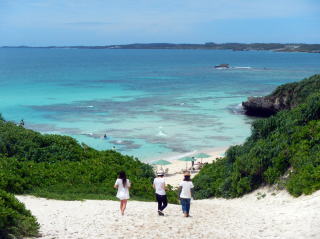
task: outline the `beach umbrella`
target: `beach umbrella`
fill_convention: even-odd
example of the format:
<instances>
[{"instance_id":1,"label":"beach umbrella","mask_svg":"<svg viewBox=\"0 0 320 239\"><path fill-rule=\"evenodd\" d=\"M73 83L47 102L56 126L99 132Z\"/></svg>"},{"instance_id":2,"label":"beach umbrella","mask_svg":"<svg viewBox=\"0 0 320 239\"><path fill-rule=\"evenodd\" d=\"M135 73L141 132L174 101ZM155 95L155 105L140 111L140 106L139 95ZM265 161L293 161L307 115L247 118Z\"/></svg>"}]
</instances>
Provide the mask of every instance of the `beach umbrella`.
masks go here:
<instances>
[{"instance_id":1,"label":"beach umbrella","mask_svg":"<svg viewBox=\"0 0 320 239\"><path fill-rule=\"evenodd\" d=\"M151 162L152 165L161 165L161 170L163 165L168 165L172 163L166 160L158 160L156 161Z\"/></svg>"},{"instance_id":2,"label":"beach umbrella","mask_svg":"<svg viewBox=\"0 0 320 239\"><path fill-rule=\"evenodd\" d=\"M207 158L211 157L211 156L205 153L199 153L193 157L197 158L201 158L201 162L202 164L202 160L203 158Z\"/></svg>"},{"instance_id":3,"label":"beach umbrella","mask_svg":"<svg viewBox=\"0 0 320 239\"><path fill-rule=\"evenodd\" d=\"M192 161L196 161L197 160L193 157L182 157L184 158L180 158L179 160L184 161L186 162L186 170L187 168L187 162Z\"/></svg>"},{"instance_id":4,"label":"beach umbrella","mask_svg":"<svg viewBox=\"0 0 320 239\"><path fill-rule=\"evenodd\" d=\"M172 163L166 160L158 160L156 161L151 162L152 165L168 165Z\"/></svg>"}]
</instances>

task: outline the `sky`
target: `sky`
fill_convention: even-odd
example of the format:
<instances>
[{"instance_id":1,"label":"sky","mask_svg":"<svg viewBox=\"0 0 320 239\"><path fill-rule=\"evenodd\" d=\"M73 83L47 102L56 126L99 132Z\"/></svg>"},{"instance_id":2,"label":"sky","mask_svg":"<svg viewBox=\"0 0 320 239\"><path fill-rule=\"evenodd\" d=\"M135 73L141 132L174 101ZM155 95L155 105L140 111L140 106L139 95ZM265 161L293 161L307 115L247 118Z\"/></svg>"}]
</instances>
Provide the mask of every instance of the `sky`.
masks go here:
<instances>
[{"instance_id":1,"label":"sky","mask_svg":"<svg viewBox=\"0 0 320 239\"><path fill-rule=\"evenodd\" d=\"M20 45L39 46L94 45L100 45L159 42L180 43L197 43L214 42L218 43L231 42L249 43L260 42L268 43L272 42L287 43L320 43L320 0L0 0L0 46L15 46Z\"/></svg>"}]
</instances>

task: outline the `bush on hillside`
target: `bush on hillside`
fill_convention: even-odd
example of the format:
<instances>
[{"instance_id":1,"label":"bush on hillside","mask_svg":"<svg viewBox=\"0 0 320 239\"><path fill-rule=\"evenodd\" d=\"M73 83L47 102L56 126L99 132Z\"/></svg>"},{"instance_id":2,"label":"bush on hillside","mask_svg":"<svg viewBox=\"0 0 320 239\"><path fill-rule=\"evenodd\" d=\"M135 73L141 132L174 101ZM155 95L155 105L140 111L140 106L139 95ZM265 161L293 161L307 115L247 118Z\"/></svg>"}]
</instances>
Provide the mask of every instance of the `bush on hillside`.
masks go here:
<instances>
[{"instance_id":1,"label":"bush on hillside","mask_svg":"<svg viewBox=\"0 0 320 239\"><path fill-rule=\"evenodd\" d=\"M246 193L250 192L262 185L277 183L282 175L284 175L290 168L290 172L286 184L286 188L292 195L297 196L303 194L309 194L320 189L320 98L320 93L316 93L309 97L305 103L289 111L281 111L276 115L266 119L262 119L255 121L252 125L252 134L243 145L234 146L228 149L224 158L220 158L215 162L204 167L194 179L196 198L221 197L229 198L242 196Z\"/></svg>"},{"instance_id":2,"label":"bush on hillside","mask_svg":"<svg viewBox=\"0 0 320 239\"><path fill-rule=\"evenodd\" d=\"M130 193L133 199L154 201L154 192L152 185L154 174L151 166L147 165L132 157L122 155L114 151L98 151L84 144L80 145L77 141L70 137L55 135L43 135L8 122L0 118L0 238L20 238L24 236L33 236L37 235L38 225L33 216L11 195L6 192L21 194L30 194L43 197L67 200L92 199L115 199L116 190L112 188L120 170L124 170L132 183ZM176 195L172 188L168 192L168 198L170 202L177 203Z\"/></svg>"},{"instance_id":3,"label":"bush on hillside","mask_svg":"<svg viewBox=\"0 0 320 239\"><path fill-rule=\"evenodd\" d=\"M318 74L316 75L315 75L298 82L288 83L280 86L270 95L267 97L276 97L274 98L282 97L286 97L286 101L291 107L291 108L298 105L302 103L307 99L309 95L319 92L320 86L320 75Z\"/></svg>"},{"instance_id":4,"label":"bush on hillside","mask_svg":"<svg viewBox=\"0 0 320 239\"><path fill-rule=\"evenodd\" d=\"M154 192L152 186L152 181L154 177L154 173L151 166L147 165L132 157L122 155L115 151L99 151L82 144L78 144L76 140L68 136L50 135L44 135L15 125L9 122L0 121L0 188L9 192L14 193L22 194L26 193L41 196L62 199L84 199L88 198L93 199L115 199L115 190L113 186L119 171L124 170L129 178L132 182L131 194L134 198L144 200L154 200ZM169 190L168 195L170 202L177 202L174 192Z\"/></svg>"},{"instance_id":5,"label":"bush on hillside","mask_svg":"<svg viewBox=\"0 0 320 239\"><path fill-rule=\"evenodd\" d=\"M75 139L67 136L53 135L43 135L37 132L20 127L11 122L0 122L0 154L9 157L15 157L21 160L31 160L37 162L42 162L47 161L54 162L63 160L76 161L85 158L90 157L90 149L88 153Z\"/></svg>"},{"instance_id":6,"label":"bush on hillside","mask_svg":"<svg viewBox=\"0 0 320 239\"><path fill-rule=\"evenodd\" d=\"M38 234L39 226L35 218L31 215L30 211L26 210L23 204L17 200L14 196L1 190L0 191L0 238L4 239L21 238L28 236L37 236Z\"/></svg>"}]
</instances>

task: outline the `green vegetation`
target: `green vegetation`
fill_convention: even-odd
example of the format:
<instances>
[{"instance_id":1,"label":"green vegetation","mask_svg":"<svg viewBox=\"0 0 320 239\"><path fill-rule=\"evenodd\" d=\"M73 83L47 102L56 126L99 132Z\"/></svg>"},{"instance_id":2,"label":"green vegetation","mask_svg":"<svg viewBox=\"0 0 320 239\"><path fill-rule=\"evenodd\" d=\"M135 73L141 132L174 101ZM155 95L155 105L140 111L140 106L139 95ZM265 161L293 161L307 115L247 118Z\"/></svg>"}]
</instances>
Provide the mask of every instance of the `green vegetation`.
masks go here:
<instances>
[{"instance_id":1,"label":"green vegetation","mask_svg":"<svg viewBox=\"0 0 320 239\"><path fill-rule=\"evenodd\" d=\"M283 100L282 104L287 107L286 108L286 109L290 109L302 103L304 103L308 96L309 96L314 93L319 92L320 88L320 76L319 74L305 79L299 82L290 83L279 86L273 93L265 97L265 98L272 99L277 99L282 98Z\"/></svg>"},{"instance_id":2,"label":"green vegetation","mask_svg":"<svg viewBox=\"0 0 320 239\"><path fill-rule=\"evenodd\" d=\"M89 147L84 144L80 145L71 137L55 135L44 135L24 128L0 119L0 189L7 192L0 191L0 228L4 228L2 233L12 234L17 237L21 235L31 235L35 234L37 229L31 216L18 207L17 201L6 193L23 194L30 194L43 197L67 200L98 199L115 199L116 190L113 186L119 171L124 170L132 183L132 187L130 191L131 197L136 200L142 200L151 201L155 200L152 185L154 174L151 166L147 165L132 157L122 155L114 151L99 151ZM177 203L176 194L169 185L168 200L172 203ZM15 206L13 209L20 209L13 213L11 203Z\"/></svg>"},{"instance_id":3,"label":"green vegetation","mask_svg":"<svg viewBox=\"0 0 320 239\"><path fill-rule=\"evenodd\" d=\"M286 110L291 109L302 103L304 103L308 96L314 93L319 92L320 88L320 75L315 75L311 77L303 80L299 82L290 83L282 85L278 87L270 94L266 96L262 97L249 97L247 101L242 103L245 113L250 116L267 117L273 115L282 110Z\"/></svg>"},{"instance_id":4,"label":"green vegetation","mask_svg":"<svg viewBox=\"0 0 320 239\"><path fill-rule=\"evenodd\" d=\"M154 200L154 191L152 187L152 182L154 174L151 166L147 165L132 157L124 156L117 152L111 150L107 151L99 151L89 147L85 144L79 145L76 140L68 136L52 135L43 135L37 132L20 127L10 122L0 121L0 188L8 192L19 194L27 193L42 196L51 196L55 198L72 199L103 198L114 199L115 191L113 187L119 171L124 170L131 181L133 185L131 190L131 194L133 198L144 200ZM173 198L174 193L169 191L169 197L172 203L176 201Z\"/></svg>"},{"instance_id":5,"label":"green vegetation","mask_svg":"<svg viewBox=\"0 0 320 239\"><path fill-rule=\"evenodd\" d=\"M296 95L292 100L301 103L300 100L311 92L318 92L309 96L305 102L290 110L284 110L269 118L257 120L252 124L252 134L243 145L233 146L228 149L224 158L220 158L215 162L204 167L194 179L196 198L221 197L229 198L238 197L252 191L262 185L268 184L270 185L274 184L283 185L292 195L297 196L304 194L310 194L315 191L320 189L320 101L319 84L320 80L319 75L310 78L301 82L302 86L309 81L314 81L314 85L308 89L302 87L300 91L297 83L287 85L294 89L291 93ZM279 87L278 91L284 90L284 87Z\"/></svg>"},{"instance_id":6,"label":"green vegetation","mask_svg":"<svg viewBox=\"0 0 320 239\"><path fill-rule=\"evenodd\" d=\"M0 191L0 238L4 239L15 238L23 238L23 236L37 236L38 232L39 226L35 218L31 215L30 211L26 210L23 204L18 201L14 196L1 190Z\"/></svg>"},{"instance_id":7,"label":"green vegetation","mask_svg":"<svg viewBox=\"0 0 320 239\"><path fill-rule=\"evenodd\" d=\"M17 238L36 235L39 227L34 218L12 194L30 194L43 197L67 200L98 199L115 199L115 190L113 186L119 170L124 170L132 183L130 193L133 199L150 201L154 200L154 191L152 187L152 182L154 175L152 168L135 158L123 155L114 151L98 151L84 144L80 144L71 137L55 135L45 135L29 130L6 121L0 114L0 238ZM287 101L294 106L299 105L291 110L284 110L269 118L255 121L252 125L252 134L243 145L234 146L228 149L225 157L205 166L194 179L196 198L221 197L231 198L240 196L266 184L274 184L283 185L293 195L309 194L320 189L320 75L316 75L297 83L287 84L277 88L273 95L286 95ZM177 194L169 185L168 198L170 203L177 203ZM266 195L258 195L259 200Z\"/></svg>"}]
</instances>

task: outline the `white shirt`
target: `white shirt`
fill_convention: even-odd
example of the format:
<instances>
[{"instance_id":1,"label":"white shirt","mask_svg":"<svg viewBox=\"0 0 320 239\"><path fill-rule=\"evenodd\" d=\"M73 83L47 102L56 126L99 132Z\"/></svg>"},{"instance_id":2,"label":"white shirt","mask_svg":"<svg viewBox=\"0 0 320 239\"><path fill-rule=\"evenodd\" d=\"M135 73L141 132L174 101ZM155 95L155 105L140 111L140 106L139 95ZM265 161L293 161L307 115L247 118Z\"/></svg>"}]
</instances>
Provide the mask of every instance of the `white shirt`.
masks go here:
<instances>
[{"instance_id":1,"label":"white shirt","mask_svg":"<svg viewBox=\"0 0 320 239\"><path fill-rule=\"evenodd\" d=\"M191 189L195 187L194 186L192 182L193 181L182 181L179 186L183 187L182 188L180 195L180 198L183 198L187 199L191 198Z\"/></svg>"},{"instance_id":2,"label":"white shirt","mask_svg":"<svg viewBox=\"0 0 320 239\"><path fill-rule=\"evenodd\" d=\"M121 200L125 200L130 198L129 193L129 188L131 184L130 183L129 179L127 179L125 187L123 185L122 179L117 179L115 183L118 187L118 189L116 197L120 199Z\"/></svg>"},{"instance_id":3,"label":"white shirt","mask_svg":"<svg viewBox=\"0 0 320 239\"><path fill-rule=\"evenodd\" d=\"M159 178L155 178L153 184L155 188L156 192L156 194L161 195L166 195L165 188L165 182L164 178L158 177Z\"/></svg>"}]
</instances>

